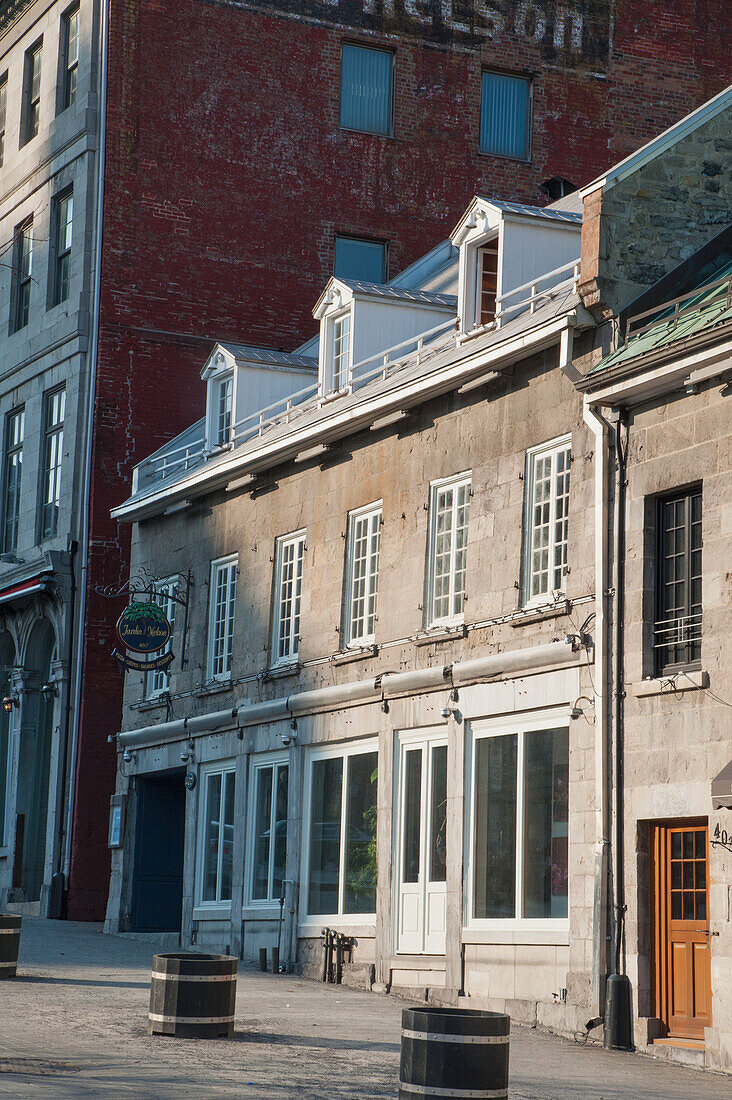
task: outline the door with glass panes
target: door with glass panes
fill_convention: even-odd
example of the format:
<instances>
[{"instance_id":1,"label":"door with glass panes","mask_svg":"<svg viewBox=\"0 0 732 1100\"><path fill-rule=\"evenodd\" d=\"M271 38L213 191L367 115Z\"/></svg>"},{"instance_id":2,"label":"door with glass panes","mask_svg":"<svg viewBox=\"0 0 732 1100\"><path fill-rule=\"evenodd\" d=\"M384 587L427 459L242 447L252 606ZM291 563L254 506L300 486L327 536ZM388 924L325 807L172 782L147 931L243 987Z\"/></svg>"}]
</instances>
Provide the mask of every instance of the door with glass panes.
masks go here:
<instances>
[{"instance_id":1,"label":"door with glass panes","mask_svg":"<svg viewBox=\"0 0 732 1100\"><path fill-rule=\"evenodd\" d=\"M400 738L399 753L398 824L396 834L398 877L396 936L396 949L398 953L419 954L443 954L445 950L446 888L447 748L444 728L433 734L404 735Z\"/></svg>"}]
</instances>

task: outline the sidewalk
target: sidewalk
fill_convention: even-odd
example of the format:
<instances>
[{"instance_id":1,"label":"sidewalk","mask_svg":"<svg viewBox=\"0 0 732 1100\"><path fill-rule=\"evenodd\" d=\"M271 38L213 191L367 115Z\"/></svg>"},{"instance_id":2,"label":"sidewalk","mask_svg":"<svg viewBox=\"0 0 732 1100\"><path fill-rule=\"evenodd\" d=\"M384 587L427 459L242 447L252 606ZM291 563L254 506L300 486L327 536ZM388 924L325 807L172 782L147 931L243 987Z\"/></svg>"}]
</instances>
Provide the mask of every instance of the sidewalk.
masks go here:
<instances>
[{"instance_id":1,"label":"sidewalk","mask_svg":"<svg viewBox=\"0 0 732 1100\"><path fill-rule=\"evenodd\" d=\"M121 1100L214 1100L238 1097L247 1100L373 1100L397 1095L401 1002L389 997L361 993L285 976L264 975L246 968L240 971L235 1039L227 1041L192 1041L146 1035L150 964L155 945L103 936L99 926L24 918L19 978L0 983L0 1097L16 1100L85 1100L94 1096ZM514 1025L511 1040L511 1100L730 1100L732 1080L630 1054L611 1054L595 1046L587 1047Z\"/></svg>"}]
</instances>

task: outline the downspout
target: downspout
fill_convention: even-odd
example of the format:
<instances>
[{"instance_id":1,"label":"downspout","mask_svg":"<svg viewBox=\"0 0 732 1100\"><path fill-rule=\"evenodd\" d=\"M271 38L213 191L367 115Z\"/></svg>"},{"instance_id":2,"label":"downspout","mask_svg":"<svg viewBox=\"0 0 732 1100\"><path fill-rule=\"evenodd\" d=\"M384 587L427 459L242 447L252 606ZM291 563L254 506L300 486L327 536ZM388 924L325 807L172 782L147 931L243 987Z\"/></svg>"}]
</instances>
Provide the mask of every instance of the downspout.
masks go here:
<instances>
[{"instance_id":1,"label":"downspout","mask_svg":"<svg viewBox=\"0 0 732 1100\"><path fill-rule=\"evenodd\" d=\"M595 541L595 666L596 725L594 762L595 780L595 850L593 919L592 1014L603 1018L605 1006L605 981L608 971L608 874L610 850L608 768L609 750L609 670L607 637L609 588L608 579L608 520L609 512L608 489L608 422L584 400L583 419L595 437L594 483Z\"/></svg>"},{"instance_id":2,"label":"downspout","mask_svg":"<svg viewBox=\"0 0 732 1100\"><path fill-rule=\"evenodd\" d=\"M63 873L67 890L71 859L73 816L76 786L76 767L83 675L89 548L90 498L93 452L93 431L96 387L101 287L102 242L103 221L108 61L108 12L109 0L101 0L100 41L101 53L98 108L99 130L95 238L95 266L92 302L92 332L88 360L88 380L87 407L85 424L86 440L81 496L82 522L79 551L80 572L77 593L79 612L74 669L73 700L73 720L68 772L69 781Z\"/></svg>"},{"instance_id":3,"label":"downspout","mask_svg":"<svg viewBox=\"0 0 732 1100\"><path fill-rule=\"evenodd\" d=\"M614 834L613 843L615 859L615 914L613 952L614 972L619 975L624 973L623 950L625 915L624 846L624 777L623 773L624 689L624 637L626 478L627 434L624 448L621 438L623 419L621 413L616 424L614 438L616 465L616 510L614 540L614 548L616 584L614 631L614 770L615 795Z\"/></svg>"}]
</instances>

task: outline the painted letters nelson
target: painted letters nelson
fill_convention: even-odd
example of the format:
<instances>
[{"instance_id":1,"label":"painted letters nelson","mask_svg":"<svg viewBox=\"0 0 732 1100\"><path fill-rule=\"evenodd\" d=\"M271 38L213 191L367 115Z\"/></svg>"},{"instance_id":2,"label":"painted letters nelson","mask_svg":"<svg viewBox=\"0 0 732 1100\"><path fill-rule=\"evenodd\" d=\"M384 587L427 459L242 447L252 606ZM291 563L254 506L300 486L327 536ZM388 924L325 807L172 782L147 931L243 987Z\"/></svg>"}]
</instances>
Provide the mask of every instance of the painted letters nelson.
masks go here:
<instances>
[{"instance_id":1,"label":"painted letters nelson","mask_svg":"<svg viewBox=\"0 0 732 1100\"><path fill-rule=\"evenodd\" d=\"M355 27L418 36L441 44L453 42L474 47L509 35L538 44L545 58L567 64L600 65L608 59L612 0L257 0L252 6L277 10L280 14L292 14Z\"/></svg>"}]
</instances>

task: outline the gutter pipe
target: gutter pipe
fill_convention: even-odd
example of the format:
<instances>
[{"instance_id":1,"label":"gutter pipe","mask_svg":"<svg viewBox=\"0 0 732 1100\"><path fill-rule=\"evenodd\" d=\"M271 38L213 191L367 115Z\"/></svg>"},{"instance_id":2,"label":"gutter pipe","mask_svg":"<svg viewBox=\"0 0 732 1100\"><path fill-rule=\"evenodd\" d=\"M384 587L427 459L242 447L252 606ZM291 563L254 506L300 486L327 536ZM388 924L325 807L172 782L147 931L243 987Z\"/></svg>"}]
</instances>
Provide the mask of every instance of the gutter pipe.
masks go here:
<instances>
[{"instance_id":1,"label":"gutter pipe","mask_svg":"<svg viewBox=\"0 0 732 1100\"><path fill-rule=\"evenodd\" d=\"M117 739L119 749L166 743L236 723L241 728L284 720L300 715L338 708L351 703L366 703L413 692L437 690L447 684L465 684L535 667L565 664L576 651L576 639L571 635L560 641L443 666L434 666L402 673L385 673L372 679L354 681L255 703L241 702L236 707L119 733Z\"/></svg>"},{"instance_id":2,"label":"gutter pipe","mask_svg":"<svg viewBox=\"0 0 732 1100\"><path fill-rule=\"evenodd\" d=\"M100 315L102 246L106 136L106 118L108 63L108 1L104 0L101 5L100 35L101 55L98 110L99 132L95 238L95 267L92 306L92 333L88 359L88 384L86 422L86 443L81 498L82 525L79 556L80 572L77 594L79 613L74 666L73 705L73 719L68 769L69 785L66 820L63 872L67 890L71 860L73 817L76 787L76 765L82 689L86 618L86 601L88 574L91 478L93 453L93 432L96 386Z\"/></svg>"},{"instance_id":3,"label":"gutter pipe","mask_svg":"<svg viewBox=\"0 0 732 1100\"><path fill-rule=\"evenodd\" d=\"M605 981L608 970L608 875L610 848L609 827L608 751L609 747L608 607L609 592L608 577L608 423L584 398L583 418L595 438L594 478L595 550L595 664L596 728L594 762L595 782L595 851L593 920L592 1012L595 1017L604 1017L605 1001Z\"/></svg>"}]
</instances>

